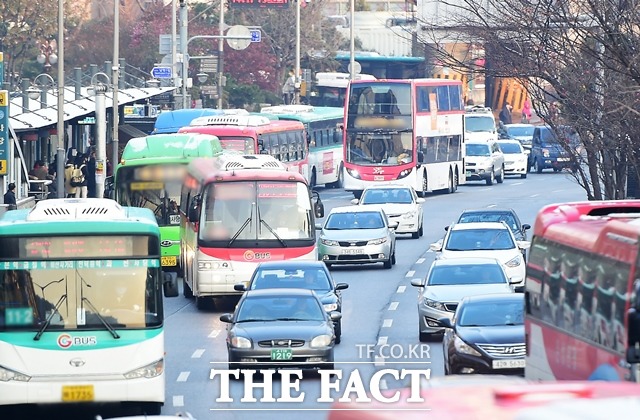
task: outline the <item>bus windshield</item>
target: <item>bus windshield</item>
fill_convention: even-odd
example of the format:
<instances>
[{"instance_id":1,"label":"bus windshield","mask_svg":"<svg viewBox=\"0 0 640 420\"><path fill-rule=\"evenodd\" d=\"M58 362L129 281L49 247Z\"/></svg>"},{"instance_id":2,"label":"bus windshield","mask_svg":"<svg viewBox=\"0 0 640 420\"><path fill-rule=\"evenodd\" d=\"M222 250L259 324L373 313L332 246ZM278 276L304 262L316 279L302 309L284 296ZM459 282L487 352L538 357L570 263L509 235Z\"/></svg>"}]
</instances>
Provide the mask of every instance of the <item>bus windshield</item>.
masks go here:
<instances>
[{"instance_id":1,"label":"bus windshield","mask_svg":"<svg viewBox=\"0 0 640 420\"><path fill-rule=\"evenodd\" d=\"M156 165L133 166L122 166L118 168L116 179L116 196L119 203L124 206L142 207L151 209L156 217L159 226L180 225L179 202L182 184L186 173L186 164L154 164Z\"/></svg>"},{"instance_id":2,"label":"bus windshield","mask_svg":"<svg viewBox=\"0 0 640 420\"><path fill-rule=\"evenodd\" d=\"M1 238L0 247L6 247L0 261L0 331L18 330L27 331L66 331L80 329L133 329L160 326L162 322L162 298L159 285L159 260L139 257L148 249L148 236L67 236L55 237Z\"/></svg>"},{"instance_id":3,"label":"bus windshield","mask_svg":"<svg viewBox=\"0 0 640 420\"><path fill-rule=\"evenodd\" d=\"M219 136L220 141L223 149L226 150L241 152L244 154L252 154L256 153L255 148L255 140L250 137L239 137L223 136Z\"/></svg>"},{"instance_id":4,"label":"bus windshield","mask_svg":"<svg viewBox=\"0 0 640 420\"><path fill-rule=\"evenodd\" d=\"M249 240L255 247L255 241L266 241L265 245L273 246L275 242L284 247L288 245L287 241L298 240L313 240L312 219L308 188L301 182L258 181L242 182L211 183L204 193L200 233L200 240L207 242L218 242L210 246L233 247L231 246L246 247Z\"/></svg>"}]
</instances>

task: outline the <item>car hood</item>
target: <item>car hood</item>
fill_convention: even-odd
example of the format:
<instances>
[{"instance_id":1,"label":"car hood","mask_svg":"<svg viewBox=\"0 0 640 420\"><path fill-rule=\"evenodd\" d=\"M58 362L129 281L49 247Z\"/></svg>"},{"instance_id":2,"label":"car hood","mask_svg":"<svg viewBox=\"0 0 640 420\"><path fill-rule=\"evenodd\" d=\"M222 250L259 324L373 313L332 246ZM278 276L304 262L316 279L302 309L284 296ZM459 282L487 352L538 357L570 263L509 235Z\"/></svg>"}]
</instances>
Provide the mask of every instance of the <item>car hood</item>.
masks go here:
<instances>
[{"instance_id":1,"label":"car hood","mask_svg":"<svg viewBox=\"0 0 640 420\"><path fill-rule=\"evenodd\" d=\"M446 259L462 257L483 257L494 258L504 264L516 256L520 255L521 251L517 248L505 250L476 250L454 251L443 249L438 259Z\"/></svg>"},{"instance_id":2,"label":"car hood","mask_svg":"<svg viewBox=\"0 0 640 420\"><path fill-rule=\"evenodd\" d=\"M465 158L466 163L467 162L474 163L483 162L487 162L491 163L492 161L492 157L490 156L469 156L468 154Z\"/></svg>"},{"instance_id":3,"label":"car hood","mask_svg":"<svg viewBox=\"0 0 640 420\"><path fill-rule=\"evenodd\" d=\"M465 141L472 140L481 140L479 141L495 140L497 136L495 132L483 131L481 132L465 132L464 137L465 135Z\"/></svg>"},{"instance_id":4,"label":"car hood","mask_svg":"<svg viewBox=\"0 0 640 420\"><path fill-rule=\"evenodd\" d=\"M334 230L323 229L320 238L343 241L349 241L370 240L385 237L388 235L388 228L382 228L378 229L356 229Z\"/></svg>"},{"instance_id":5,"label":"car hood","mask_svg":"<svg viewBox=\"0 0 640 420\"><path fill-rule=\"evenodd\" d=\"M520 144L528 144L528 145L532 144L532 136L510 136L510 138L518 141L522 143Z\"/></svg>"},{"instance_id":6,"label":"car hood","mask_svg":"<svg viewBox=\"0 0 640 420\"><path fill-rule=\"evenodd\" d=\"M248 338L256 341L278 339L293 339L309 341L318 335L325 334L330 334L330 328L326 321L273 321L267 322L258 321L236 324L232 329L234 334Z\"/></svg>"},{"instance_id":7,"label":"car hood","mask_svg":"<svg viewBox=\"0 0 640 420\"><path fill-rule=\"evenodd\" d=\"M383 209L387 216L391 216L403 214L411 211L416 208L414 204L385 203L387 204L376 205Z\"/></svg>"},{"instance_id":8,"label":"car hood","mask_svg":"<svg viewBox=\"0 0 640 420\"><path fill-rule=\"evenodd\" d=\"M426 286L423 296L424 297L440 302L459 302L463 297L476 295L500 293L511 293L512 291L511 287L506 283L497 283L495 284L452 285L432 286Z\"/></svg>"},{"instance_id":9,"label":"car hood","mask_svg":"<svg viewBox=\"0 0 640 420\"><path fill-rule=\"evenodd\" d=\"M323 304L327 304L334 303L338 302L338 298L336 294L332 291L331 291L314 290L314 291L321 302Z\"/></svg>"},{"instance_id":10,"label":"car hood","mask_svg":"<svg viewBox=\"0 0 640 420\"><path fill-rule=\"evenodd\" d=\"M456 326L456 333L464 342L475 344L515 344L524 343L525 339L525 334L524 325L516 325L512 326L505 325L501 326L466 327Z\"/></svg>"}]
</instances>

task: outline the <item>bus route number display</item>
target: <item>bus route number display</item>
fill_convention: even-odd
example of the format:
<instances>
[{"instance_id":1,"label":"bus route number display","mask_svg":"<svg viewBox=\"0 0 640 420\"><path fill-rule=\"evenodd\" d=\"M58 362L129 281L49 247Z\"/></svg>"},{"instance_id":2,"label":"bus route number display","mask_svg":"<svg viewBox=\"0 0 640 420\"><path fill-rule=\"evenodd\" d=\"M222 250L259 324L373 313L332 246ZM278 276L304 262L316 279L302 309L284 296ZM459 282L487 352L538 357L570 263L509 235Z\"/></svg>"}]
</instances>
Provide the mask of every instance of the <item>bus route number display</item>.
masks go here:
<instances>
[{"instance_id":1,"label":"bus route number display","mask_svg":"<svg viewBox=\"0 0 640 420\"><path fill-rule=\"evenodd\" d=\"M229 4L230 8L285 8L289 6L289 0L229 0Z\"/></svg>"}]
</instances>

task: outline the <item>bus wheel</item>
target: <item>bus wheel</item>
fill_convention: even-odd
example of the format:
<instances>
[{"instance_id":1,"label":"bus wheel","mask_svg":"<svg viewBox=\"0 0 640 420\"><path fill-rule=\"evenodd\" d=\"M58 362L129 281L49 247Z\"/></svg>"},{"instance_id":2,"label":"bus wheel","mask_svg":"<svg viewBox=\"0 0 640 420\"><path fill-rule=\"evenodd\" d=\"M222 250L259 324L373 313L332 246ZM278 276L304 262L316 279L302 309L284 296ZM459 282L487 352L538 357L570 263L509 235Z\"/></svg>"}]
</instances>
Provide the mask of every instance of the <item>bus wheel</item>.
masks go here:
<instances>
[{"instance_id":1,"label":"bus wheel","mask_svg":"<svg viewBox=\"0 0 640 420\"><path fill-rule=\"evenodd\" d=\"M202 310L207 309L211 306L213 306L213 302L212 298L208 297L196 297L196 306L198 310Z\"/></svg>"},{"instance_id":2,"label":"bus wheel","mask_svg":"<svg viewBox=\"0 0 640 420\"><path fill-rule=\"evenodd\" d=\"M161 409L163 404L158 402L148 402L142 404L141 409L143 415L160 415L161 413Z\"/></svg>"},{"instance_id":3,"label":"bus wheel","mask_svg":"<svg viewBox=\"0 0 640 420\"><path fill-rule=\"evenodd\" d=\"M343 188L344 183L344 179L343 168L342 163L339 168L338 174L338 178L331 186L334 188L340 189Z\"/></svg>"},{"instance_id":4,"label":"bus wheel","mask_svg":"<svg viewBox=\"0 0 640 420\"><path fill-rule=\"evenodd\" d=\"M315 167L312 171L312 172L309 183L310 188L312 188L316 186L317 177L316 176L316 172Z\"/></svg>"},{"instance_id":5,"label":"bus wheel","mask_svg":"<svg viewBox=\"0 0 640 420\"><path fill-rule=\"evenodd\" d=\"M194 297L192 289L189 286L184 278L183 279L183 293L184 297L190 299Z\"/></svg>"},{"instance_id":6,"label":"bus wheel","mask_svg":"<svg viewBox=\"0 0 640 420\"><path fill-rule=\"evenodd\" d=\"M423 175L422 186L422 191L419 192L420 196L422 197L426 197L426 195L428 188L428 184L426 175L427 174Z\"/></svg>"},{"instance_id":7,"label":"bus wheel","mask_svg":"<svg viewBox=\"0 0 640 420\"><path fill-rule=\"evenodd\" d=\"M451 192L454 193L456 192L459 184L459 182L457 170L453 172L453 187Z\"/></svg>"}]
</instances>

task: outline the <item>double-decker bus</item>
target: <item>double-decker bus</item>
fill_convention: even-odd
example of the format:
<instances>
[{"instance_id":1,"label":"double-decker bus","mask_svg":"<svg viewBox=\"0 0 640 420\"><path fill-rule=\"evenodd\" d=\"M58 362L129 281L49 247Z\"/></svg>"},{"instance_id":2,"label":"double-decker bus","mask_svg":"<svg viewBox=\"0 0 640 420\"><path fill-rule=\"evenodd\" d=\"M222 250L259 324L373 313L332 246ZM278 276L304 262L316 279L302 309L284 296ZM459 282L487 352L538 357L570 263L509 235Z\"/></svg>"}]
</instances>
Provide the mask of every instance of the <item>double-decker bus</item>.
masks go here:
<instances>
[{"instance_id":1,"label":"double-decker bus","mask_svg":"<svg viewBox=\"0 0 640 420\"><path fill-rule=\"evenodd\" d=\"M282 120L291 120L303 122L307 135L309 151L308 157L309 167L309 186L324 185L329 187L342 188L343 179L342 144L342 128L344 117L344 109L340 107L323 107L303 105L282 105L261 108L261 113L275 116Z\"/></svg>"},{"instance_id":2,"label":"double-decker bus","mask_svg":"<svg viewBox=\"0 0 640 420\"><path fill-rule=\"evenodd\" d=\"M344 107L345 100L348 84L351 77L350 73L334 72L319 72L315 74L315 82L307 89L303 98L307 103L313 106L332 107ZM355 74L355 80L376 80L374 76L366 74Z\"/></svg>"},{"instance_id":3,"label":"double-decker bus","mask_svg":"<svg viewBox=\"0 0 640 420\"><path fill-rule=\"evenodd\" d=\"M301 174L309 181L308 155L308 146L304 126L300 121L274 120L265 115L252 115L237 115L202 117L193 120L189 127L182 128L179 132L184 133L198 133L215 135L220 139L223 149L238 152L244 154L268 154L280 161L288 168Z\"/></svg>"},{"instance_id":4,"label":"double-decker bus","mask_svg":"<svg viewBox=\"0 0 640 420\"><path fill-rule=\"evenodd\" d=\"M638 270L640 259L638 242L640 237L640 202L636 200L592 201L550 205L540 211L535 222L526 275L525 324L527 351L525 374L527 378L535 379L580 380L589 379L638 381L637 369L640 358L640 274Z\"/></svg>"},{"instance_id":5,"label":"double-decker bus","mask_svg":"<svg viewBox=\"0 0 640 420\"><path fill-rule=\"evenodd\" d=\"M177 282L160 270L160 232L151 210L132 207L122 207L111 199L53 199L40 201L31 209L6 212L0 219L0 405L76 403L130 403L142 406L146 414L159 414L165 399L163 312L163 288L165 296L178 296Z\"/></svg>"},{"instance_id":6,"label":"double-decker bus","mask_svg":"<svg viewBox=\"0 0 640 420\"><path fill-rule=\"evenodd\" d=\"M344 187L358 198L367 186L390 181L414 187L418 193L423 195L429 191L455 192L459 184L464 183L464 109L462 101L462 85L460 81L441 79L352 81L349 86L345 116L343 147L345 172L344 177Z\"/></svg>"},{"instance_id":7,"label":"double-decker bus","mask_svg":"<svg viewBox=\"0 0 640 420\"><path fill-rule=\"evenodd\" d=\"M196 297L197 308L204 308L212 297L241 294L234 285L248 282L257 264L263 261L273 261L289 259L317 260L317 250L314 217L323 217L323 206L317 193L312 193L303 177L298 173L289 170L280 162L268 155L235 155L225 154L215 159L196 159L189 165L181 196L181 263L184 273L184 293L186 297ZM312 194L316 195L317 201L312 203Z\"/></svg>"},{"instance_id":8,"label":"double-decker bus","mask_svg":"<svg viewBox=\"0 0 640 420\"><path fill-rule=\"evenodd\" d=\"M114 198L122 205L148 208L153 211L161 231L161 265L166 272L178 272L180 221L179 209L181 188L186 175L188 163L198 157L215 157L224 152L218 138L212 135L196 134L177 134L161 134L131 139L125 147L119 164L116 169L114 183Z\"/></svg>"}]
</instances>

